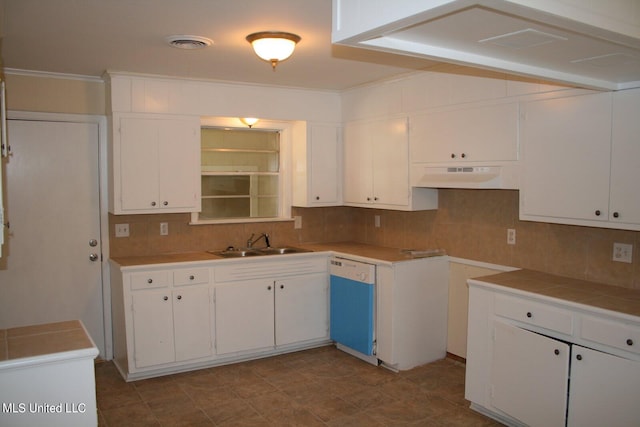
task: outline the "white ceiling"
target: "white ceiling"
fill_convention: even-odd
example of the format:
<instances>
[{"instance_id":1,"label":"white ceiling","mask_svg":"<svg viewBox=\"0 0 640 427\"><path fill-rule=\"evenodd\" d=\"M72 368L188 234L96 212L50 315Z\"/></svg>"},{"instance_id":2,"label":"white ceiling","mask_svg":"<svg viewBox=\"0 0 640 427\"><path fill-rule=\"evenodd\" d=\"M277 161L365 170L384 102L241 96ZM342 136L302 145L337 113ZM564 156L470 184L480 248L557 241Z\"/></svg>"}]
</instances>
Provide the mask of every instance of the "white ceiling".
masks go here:
<instances>
[{"instance_id":1,"label":"white ceiling","mask_svg":"<svg viewBox=\"0 0 640 427\"><path fill-rule=\"evenodd\" d=\"M5 68L81 75L98 77L109 70L203 79L223 80L296 87L339 90L388 77L434 66L434 61L331 44L331 0L0 0L0 10L2 43L0 51ZM245 37L250 33L267 30L294 32L303 37L292 57L278 65L276 71L255 55ZM214 45L198 50L184 50L171 47L165 42L165 37L179 34L196 35L213 39Z\"/></svg>"}]
</instances>

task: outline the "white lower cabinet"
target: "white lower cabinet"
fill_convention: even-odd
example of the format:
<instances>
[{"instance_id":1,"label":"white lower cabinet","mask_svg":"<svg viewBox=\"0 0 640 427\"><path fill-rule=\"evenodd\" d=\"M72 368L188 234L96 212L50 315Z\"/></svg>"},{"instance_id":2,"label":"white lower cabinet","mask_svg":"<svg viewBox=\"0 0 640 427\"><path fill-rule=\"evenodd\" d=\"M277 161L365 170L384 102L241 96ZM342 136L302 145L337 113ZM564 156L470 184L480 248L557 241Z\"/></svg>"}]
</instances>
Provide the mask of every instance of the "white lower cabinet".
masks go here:
<instances>
[{"instance_id":1,"label":"white lower cabinet","mask_svg":"<svg viewBox=\"0 0 640 427\"><path fill-rule=\"evenodd\" d=\"M640 423L640 406L637 399L640 394L640 352L637 348L637 335L640 331L640 321L630 321L627 315L619 320L581 307L548 303L531 295L522 296L508 295L475 285L476 281L470 281L468 348L465 398L472 402L472 408L491 416L508 425L589 427L594 426L631 426ZM507 304L514 310L503 310Z\"/></svg>"},{"instance_id":2,"label":"white lower cabinet","mask_svg":"<svg viewBox=\"0 0 640 427\"><path fill-rule=\"evenodd\" d=\"M329 286L326 256L307 258L292 258L269 261L246 262L219 268L216 272L215 301L216 351L219 355L272 349L277 347L307 342L326 341L329 335L328 306L329 297L328 292ZM255 278L269 274L270 278Z\"/></svg>"}]
</instances>

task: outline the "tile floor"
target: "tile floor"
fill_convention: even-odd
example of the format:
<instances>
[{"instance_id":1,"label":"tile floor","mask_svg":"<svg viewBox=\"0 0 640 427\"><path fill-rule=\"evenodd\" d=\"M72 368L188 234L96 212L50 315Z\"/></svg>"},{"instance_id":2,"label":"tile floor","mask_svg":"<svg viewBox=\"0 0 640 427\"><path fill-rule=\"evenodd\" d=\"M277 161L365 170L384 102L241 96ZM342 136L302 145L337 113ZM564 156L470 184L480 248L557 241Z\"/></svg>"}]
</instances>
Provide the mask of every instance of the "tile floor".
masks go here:
<instances>
[{"instance_id":1,"label":"tile floor","mask_svg":"<svg viewBox=\"0 0 640 427\"><path fill-rule=\"evenodd\" d=\"M264 359L128 383L124 382L111 362L96 364L96 379L100 426L269 426L396 426L400 425L423 426L499 426L496 422L470 410L464 396L464 365L449 358L399 373L368 364L329 346Z\"/></svg>"}]
</instances>

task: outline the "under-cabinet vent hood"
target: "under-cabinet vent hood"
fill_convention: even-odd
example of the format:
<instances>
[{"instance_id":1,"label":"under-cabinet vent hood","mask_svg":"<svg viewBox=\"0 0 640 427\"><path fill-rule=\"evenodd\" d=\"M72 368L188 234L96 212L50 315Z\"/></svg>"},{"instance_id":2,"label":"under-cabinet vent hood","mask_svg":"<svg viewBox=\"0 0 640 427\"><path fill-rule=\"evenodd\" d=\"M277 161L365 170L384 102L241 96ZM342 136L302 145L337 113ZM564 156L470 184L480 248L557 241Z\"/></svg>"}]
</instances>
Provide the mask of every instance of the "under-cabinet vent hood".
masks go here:
<instances>
[{"instance_id":1,"label":"under-cabinet vent hood","mask_svg":"<svg viewBox=\"0 0 640 427\"><path fill-rule=\"evenodd\" d=\"M502 166L475 166L453 167L438 167L418 165L413 165L411 171L411 183L413 187L442 188L483 189L502 189L517 188L517 178L511 168Z\"/></svg>"},{"instance_id":2,"label":"under-cabinet vent hood","mask_svg":"<svg viewBox=\"0 0 640 427\"><path fill-rule=\"evenodd\" d=\"M398 0L394 1L348 0L333 0L333 43L343 44L495 70L588 88L616 90L640 87L640 1L636 0L448 0Z\"/></svg>"}]
</instances>

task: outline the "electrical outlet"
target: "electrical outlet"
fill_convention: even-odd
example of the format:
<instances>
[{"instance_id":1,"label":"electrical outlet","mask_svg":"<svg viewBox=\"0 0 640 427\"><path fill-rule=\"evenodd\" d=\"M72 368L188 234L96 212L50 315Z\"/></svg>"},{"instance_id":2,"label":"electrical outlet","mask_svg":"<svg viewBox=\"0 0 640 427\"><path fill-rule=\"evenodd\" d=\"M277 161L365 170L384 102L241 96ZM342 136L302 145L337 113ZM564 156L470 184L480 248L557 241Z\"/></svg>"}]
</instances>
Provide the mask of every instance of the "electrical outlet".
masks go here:
<instances>
[{"instance_id":1,"label":"electrical outlet","mask_svg":"<svg viewBox=\"0 0 640 427\"><path fill-rule=\"evenodd\" d=\"M379 228L381 226L381 222L380 215L375 215L374 218L374 224L376 228Z\"/></svg>"},{"instance_id":2,"label":"electrical outlet","mask_svg":"<svg viewBox=\"0 0 640 427\"><path fill-rule=\"evenodd\" d=\"M507 244L511 245L515 245L516 243L516 230L514 229L507 229Z\"/></svg>"},{"instance_id":3,"label":"electrical outlet","mask_svg":"<svg viewBox=\"0 0 640 427\"><path fill-rule=\"evenodd\" d=\"M164 222L160 223L160 235L165 236L167 236L169 233L168 223L167 222Z\"/></svg>"},{"instance_id":4,"label":"electrical outlet","mask_svg":"<svg viewBox=\"0 0 640 427\"><path fill-rule=\"evenodd\" d=\"M613 248L613 261L620 262L628 263L632 263L632 253L633 245L630 244L614 243Z\"/></svg>"},{"instance_id":5,"label":"electrical outlet","mask_svg":"<svg viewBox=\"0 0 640 427\"><path fill-rule=\"evenodd\" d=\"M129 224L116 224L115 227L115 237L128 237L129 235Z\"/></svg>"},{"instance_id":6,"label":"electrical outlet","mask_svg":"<svg viewBox=\"0 0 640 427\"><path fill-rule=\"evenodd\" d=\"M302 227L302 217L300 216L294 216L294 229L301 229Z\"/></svg>"}]
</instances>

